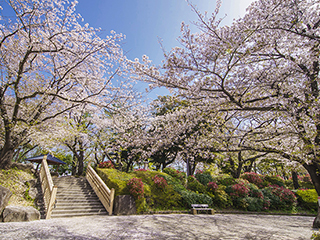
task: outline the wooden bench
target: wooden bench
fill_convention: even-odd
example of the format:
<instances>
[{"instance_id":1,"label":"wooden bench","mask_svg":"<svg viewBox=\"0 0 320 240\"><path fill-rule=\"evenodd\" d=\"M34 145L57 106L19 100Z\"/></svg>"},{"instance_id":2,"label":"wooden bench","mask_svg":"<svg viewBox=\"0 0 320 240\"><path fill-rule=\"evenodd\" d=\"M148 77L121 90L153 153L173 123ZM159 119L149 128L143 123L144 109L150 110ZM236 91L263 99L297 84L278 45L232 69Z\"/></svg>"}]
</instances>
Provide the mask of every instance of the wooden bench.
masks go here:
<instances>
[{"instance_id":1,"label":"wooden bench","mask_svg":"<svg viewBox=\"0 0 320 240\"><path fill-rule=\"evenodd\" d=\"M210 211L212 215L213 213L214 215L214 209L209 208L208 205L209 204L191 204L192 208L192 212L195 216L197 213L197 211Z\"/></svg>"}]
</instances>

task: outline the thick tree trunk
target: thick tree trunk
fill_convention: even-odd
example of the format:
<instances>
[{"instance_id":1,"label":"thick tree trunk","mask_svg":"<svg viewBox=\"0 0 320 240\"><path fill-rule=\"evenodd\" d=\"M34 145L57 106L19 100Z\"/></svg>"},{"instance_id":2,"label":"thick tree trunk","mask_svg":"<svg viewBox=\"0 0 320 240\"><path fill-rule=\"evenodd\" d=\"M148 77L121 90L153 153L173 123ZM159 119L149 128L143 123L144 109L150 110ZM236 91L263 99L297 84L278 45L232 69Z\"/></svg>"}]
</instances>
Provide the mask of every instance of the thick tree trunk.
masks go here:
<instances>
[{"instance_id":1,"label":"thick tree trunk","mask_svg":"<svg viewBox=\"0 0 320 240\"><path fill-rule=\"evenodd\" d=\"M11 166L14 153L14 148L9 146L4 146L0 153L0 169L7 169Z\"/></svg>"},{"instance_id":2,"label":"thick tree trunk","mask_svg":"<svg viewBox=\"0 0 320 240\"><path fill-rule=\"evenodd\" d=\"M320 196L320 178L318 164L313 163L311 164L303 164L304 167L308 172L309 173L314 186L315 186L315 190L317 191L318 196ZM320 208L318 205L318 212L316 217L314 220L313 224L313 228L320 228Z\"/></svg>"},{"instance_id":3,"label":"thick tree trunk","mask_svg":"<svg viewBox=\"0 0 320 240\"><path fill-rule=\"evenodd\" d=\"M299 189L300 187L299 182L298 184L298 179L297 172L296 171L292 171L292 177L294 188L295 189Z\"/></svg>"},{"instance_id":4,"label":"thick tree trunk","mask_svg":"<svg viewBox=\"0 0 320 240\"><path fill-rule=\"evenodd\" d=\"M72 170L72 174L71 172L72 176L75 176L77 171L77 159L75 155L73 155Z\"/></svg>"},{"instance_id":5,"label":"thick tree trunk","mask_svg":"<svg viewBox=\"0 0 320 240\"><path fill-rule=\"evenodd\" d=\"M84 171L84 152L81 146L80 149L78 160L78 170L77 174L78 176L82 176Z\"/></svg>"}]
</instances>

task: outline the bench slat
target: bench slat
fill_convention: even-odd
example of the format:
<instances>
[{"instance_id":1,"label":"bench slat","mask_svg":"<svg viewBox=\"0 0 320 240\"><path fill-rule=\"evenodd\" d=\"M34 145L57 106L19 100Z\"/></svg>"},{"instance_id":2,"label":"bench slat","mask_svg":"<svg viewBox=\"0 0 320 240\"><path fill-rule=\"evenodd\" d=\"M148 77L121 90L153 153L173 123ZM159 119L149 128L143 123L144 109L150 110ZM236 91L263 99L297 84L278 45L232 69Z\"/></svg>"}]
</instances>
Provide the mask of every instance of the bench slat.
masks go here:
<instances>
[{"instance_id":1,"label":"bench slat","mask_svg":"<svg viewBox=\"0 0 320 240\"><path fill-rule=\"evenodd\" d=\"M208 206L208 204L192 204L190 205L194 208L198 207L207 208Z\"/></svg>"}]
</instances>

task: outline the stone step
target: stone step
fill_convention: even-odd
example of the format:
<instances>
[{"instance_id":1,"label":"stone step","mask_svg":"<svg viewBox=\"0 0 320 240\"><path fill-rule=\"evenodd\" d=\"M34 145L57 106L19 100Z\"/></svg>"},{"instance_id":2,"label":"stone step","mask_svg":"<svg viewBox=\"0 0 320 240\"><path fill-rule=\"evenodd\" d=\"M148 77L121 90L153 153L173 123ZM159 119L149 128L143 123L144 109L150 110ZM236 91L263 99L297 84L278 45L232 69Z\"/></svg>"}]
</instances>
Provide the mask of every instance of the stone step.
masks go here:
<instances>
[{"instance_id":1,"label":"stone step","mask_svg":"<svg viewBox=\"0 0 320 240\"><path fill-rule=\"evenodd\" d=\"M59 201L73 202L78 201L89 201L98 200L100 199L96 196L73 196L75 197L71 196L67 196L67 197L60 198L56 198L58 202Z\"/></svg>"},{"instance_id":2,"label":"stone step","mask_svg":"<svg viewBox=\"0 0 320 240\"><path fill-rule=\"evenodd\" d=\"M78 191L72 192L74 191L69 191L59 192L58 190L57 195L57 197L61 197L76 196L96 196L96 194L92 191L84 191L80 192Z\"/></svg>"},{"instance_id":3,"label":"stone step","mask_svg":"<svg viewBox=\"0 0 320 240\"><path fill-rule=\"evenodd\" d=\"M104 211L104 209L102 205L101 204L98 204L94 205L71 205L73 206L67 205L57 205L56 208L54 208L53 212L70 211L85 211L83 212L92 211Z\"/></svg>"},{"instance_id":4,"label":"stone step","mask_svg":"<svg viewBox=\"0 0 320 240\"><path fill-rule=\"evenodd\" d=\"M95 212L91 213L85 212L81 212L83 213L75 213L71 214L67 213L63 213L55 214L51 215L51 218L58 218L75 217L92 216L97 215L108 215L108 213L106 212Z\"/></svg>"},{"instance_id":5,"label":"stone step","mask_svg":"<svg viewBox=\"0 0 320 240\"><path fill-rule=\"evenodd\" d=\"M97 207L95 206L103 207L102 203L99 201L83 202L83 201L81 202L71 202L73 203L67 202L57 202L56 204L56 208L63 208L68 207L70 208L75 207L73 208L82 207Z\"/></svg>"},{"instance_id":6,"label":"stone step","mask_svg":"<svg viewBox=\"0 0 320 240\"><path fill-rule=\"evenodd\" d=\"M66 177L54 178L53 180L54 184L58 187L57 195L55 207L52 212L52 218L65 217L83 216L94 215L98 215L102 214L104 215L108 214L90 185L85 178L77 178L68 176Z\"/></svg>"}]
</instances>

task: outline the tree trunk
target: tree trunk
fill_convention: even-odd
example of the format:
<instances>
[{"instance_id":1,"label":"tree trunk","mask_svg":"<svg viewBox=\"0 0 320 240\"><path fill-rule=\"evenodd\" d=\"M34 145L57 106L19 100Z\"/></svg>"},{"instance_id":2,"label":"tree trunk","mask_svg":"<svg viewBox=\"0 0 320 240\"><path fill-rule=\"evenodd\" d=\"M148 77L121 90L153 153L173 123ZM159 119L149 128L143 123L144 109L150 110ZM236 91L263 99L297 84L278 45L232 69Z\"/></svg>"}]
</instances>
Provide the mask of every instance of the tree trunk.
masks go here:
<instances>
[{"instance_id":1,"label":"tree trunk","mask_svg":"<svg viewBox=\"0 0 320 240\"><path fill-rule=\"evenodd\" d=\"M295 189L299 189L300 187L298 182L298 178L297 173L296 171L292 171L292 177L294 188Z\"/></svg>"},{"instance_id":2,"label":"tree trunk","mask_svg":"<svg viewBox=\"0 0 320 240\"><path fill-rule=\"evenodd\" d=\"M75 155L73 155L72 168L72 174L71 172L72 176L75 176L77 171L77 159Z\"/></svg>"},{"instance_id":3,"label":"tree trunk","mask_svg":"<svg viewBox=\"0 0 320 240\"><path fill-rule=\"evenodd\" d=\"M307 164L303 164L304 167L308 172L309 173L314 186L315 186L315 189L319 197L320 193L320 178L318 165L314 163L313 163L309 165ZM318 205L318 212L316 217L314 220L313 224L313 228L320 228L320 208Z\"/></svg>"},{"instance_id":4,"label":"tree trunk","mask_svg":"<svg viewBox=\"0 0 320 240\"><path fill-rule=\"evenodd\" d=\"M14 153L14 148L10 146L6 146L6 144L2 149L0 153L0 169L9 169L12 163L12 161Z\"/></svg>"},{"instance_id":5,"label":"tree trunk","mask_svg":"<svg viewBox=\"0 0 320 240\"><path fill-rule=\"evenodd\" d=\"M82 176L83 175L84 167L84 154L82 150L79 155L78 162L78 169L77 174L78 176Z\"/></svg>"},{"instance_id":6,"label":"tree trunk","mask_svg":"<svg viewBox=\"0 0 320 240\"><path fill-rule=\"evenodd\" d=\"M242 154L240 150L238 153L238 166L235 170L235 178L239 179L238 178L240 177L243 165L243 163Z\"/></svg>"}]
</instances>

